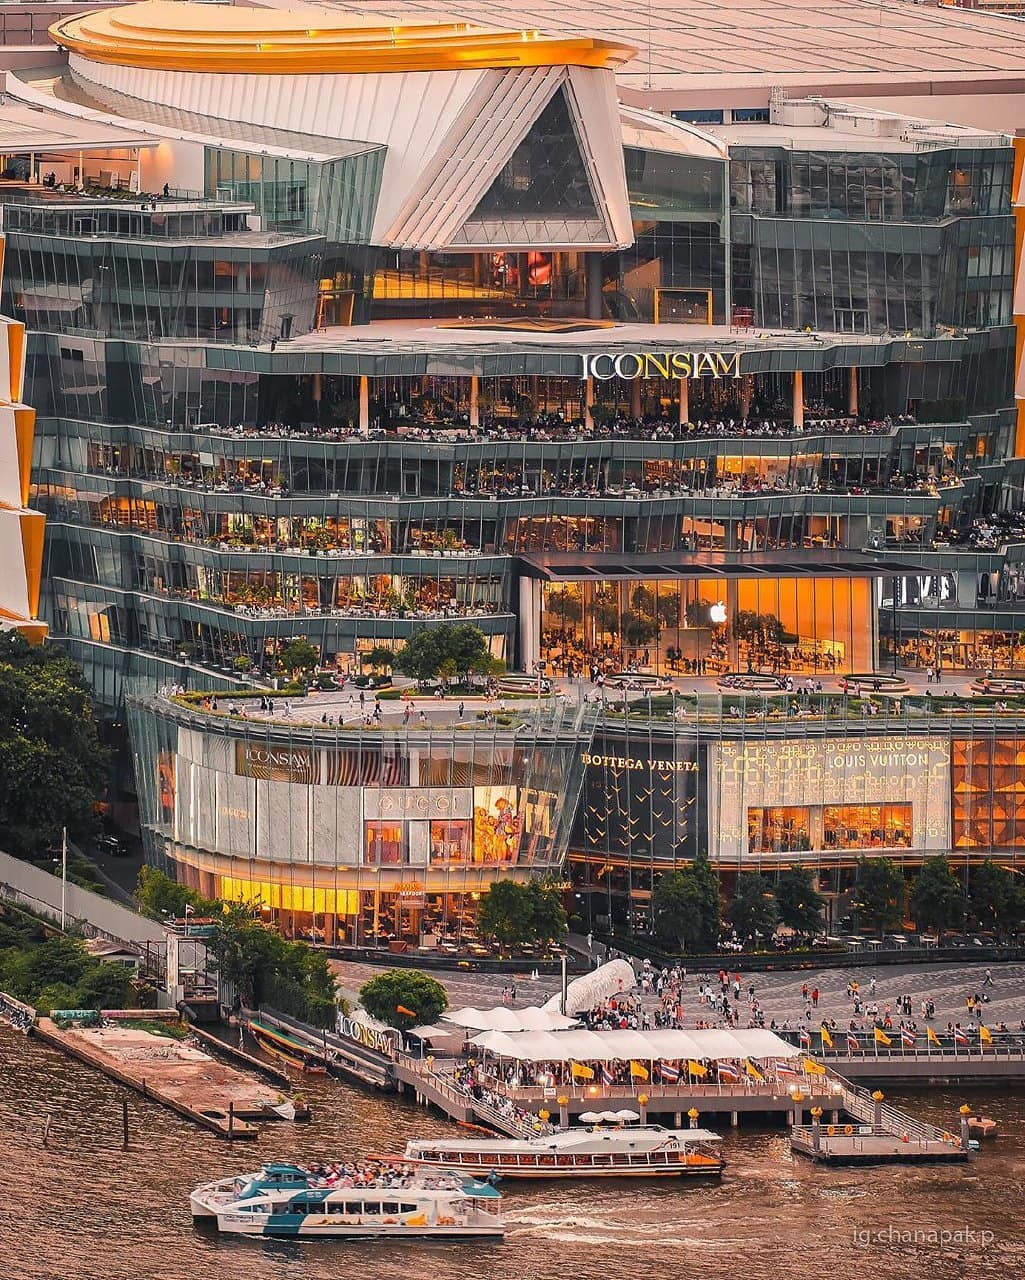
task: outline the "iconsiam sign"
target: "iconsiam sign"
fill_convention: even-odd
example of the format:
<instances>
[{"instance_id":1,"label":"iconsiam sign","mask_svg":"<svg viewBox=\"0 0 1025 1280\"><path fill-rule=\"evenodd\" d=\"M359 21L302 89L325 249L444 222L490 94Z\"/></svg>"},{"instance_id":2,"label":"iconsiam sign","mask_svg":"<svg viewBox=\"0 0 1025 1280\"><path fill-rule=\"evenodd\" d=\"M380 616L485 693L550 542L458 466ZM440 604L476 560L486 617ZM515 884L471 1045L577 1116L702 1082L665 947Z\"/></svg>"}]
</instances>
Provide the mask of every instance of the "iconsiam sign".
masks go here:
<instances>
[{"instance_id":1,"label":"iconsiam sign","mask_svg":"<svg viewBox=\"0 0 1025 1280\"><path fill-rule=\"evenodd\" d=\"M741 352L698 351L694 352L655 352L599 353L582 355L582 379L594 378L599 381L610 381L617 377L627 381L652 378L674 379L740 377Z\"/></svg>"}]
</instances>

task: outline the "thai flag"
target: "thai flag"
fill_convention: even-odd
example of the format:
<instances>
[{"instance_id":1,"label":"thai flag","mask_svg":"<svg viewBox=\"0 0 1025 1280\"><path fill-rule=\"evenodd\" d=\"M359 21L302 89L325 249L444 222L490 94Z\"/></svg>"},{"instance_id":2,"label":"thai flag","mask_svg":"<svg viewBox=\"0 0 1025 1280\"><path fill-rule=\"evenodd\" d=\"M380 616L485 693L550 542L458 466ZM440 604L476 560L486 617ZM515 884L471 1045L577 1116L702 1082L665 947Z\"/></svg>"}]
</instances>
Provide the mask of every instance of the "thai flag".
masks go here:
<instances>
[{"instance_id":1,"label":"thai flag","mask_svg":"<svg viewBox=\"0 0 1025 1280\"><path fill-rule=\"evenodd\" d=\"M902 1045L907 1048L914 1048L916 1043L917 1038L915 1032L907 1028L901 1028L901 1037Z\"/></svg>"},{"instance_id":2,"label":"thai flag","mask_svg":"<svg viewBox=\"0 0 1025 1280\"><path fill-rule=\"evenodd\" d=\"M680 1072L678 1068L667 1063L659 1063L659 1072L661 1080L667 1083L677 1083L680 1077Z\"/></svg>"},{"instance_id":3,"label":"thai flag","mask_svg":"<svg viewBox=\"0 0 1025 1280\"><path fill-rule=\"evenodd\" d=\"M800 1033L799 1042L802 1047L810 1048L812 1042L810 1032L804 1028Z\"/></svg>"},{"instance_id":4,"label":"thai flag","mask_svg":"<svg viewBox=\"0 0 1025 1280\"><path fill-rule=\"evenodd\" d=\"M857 1035L853 1032L847 1032L847 1046L849 1051L860 1051L861 1045Z\"/></svg>"},{"instance_id":5,"label":"thai flag","mask_svg":"<svg viewBox=\"0 0 1025 1280\"><path fill-rule=\"evenodd\" d=\"M963 1030L956 1028L954 1032L954 1040L955 1044L967 1046L969 1045L969 1037Z\"/></svg>"},{"instance_id":6,"label":"thai flag","mask_svg":"<svg viewBox=\"0 0 1025 1280\"><path fill-rule=\"evenodd\" d=\"M742 1079L741 1074L737 1069L723 1062L716 1063L717 1076L720 1081L731 1083L739 1083Z\"/></svg>"},{"instance_id":7,"label":"thai flag","mask_svg":"<svg viewBox=\"0 0 1025 1280\"><path fill-rule=\"evenodd\" d=\"M800 1078L800 1073L792 1067L781 1062L777 1062L775 1070L778 1077Z\"/></svg>"},{"instance_id":8,"label":"thai flag","mask_svg":"<svg viewBox=\"0 0 1025 1280\"><path fill-rule=\"evenodd\" d=\"M613 1072L606 1063L601 1063L599 1066L600 1077L604 1085L611 1086L615 1083L615 1076Z\"/></svg>"}]
</instances>

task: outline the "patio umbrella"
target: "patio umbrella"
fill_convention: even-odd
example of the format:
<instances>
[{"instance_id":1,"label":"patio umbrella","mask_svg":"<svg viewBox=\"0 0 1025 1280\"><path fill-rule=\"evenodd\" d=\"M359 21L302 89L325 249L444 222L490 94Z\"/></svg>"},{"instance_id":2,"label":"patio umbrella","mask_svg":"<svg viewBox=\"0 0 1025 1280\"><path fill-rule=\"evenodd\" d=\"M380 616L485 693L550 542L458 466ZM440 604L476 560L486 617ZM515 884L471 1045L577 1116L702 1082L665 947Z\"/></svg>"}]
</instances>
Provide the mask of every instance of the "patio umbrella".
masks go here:
<instances>
[{"instance_id":1,"label":"patio umbrella","mask_svg":"<svg viewBox=\"0 0 1025 1280\"><path fill-rule=\"evenodd\" d=\"M603 1117L599 1113L588 1111L579 1116L580 1121L585 1124L596 1124L601 1123Z\"/></svg>"},{"instance_id":2,"label":"patio umbrella","mask_svg":"<svg viewBox=\"0 0 1025 1280\"><path fill-rule=\"evenodd\" d=\"M608 1123L617 1123L619 1119L619 1116L617 1112L609 1111L600 1113L600 1121Z\"/></svg>"},{"instance_id":3,"label":"patio umbrella","mask_svg":"<svg viewBox=\"0 0 1025 1280\"><path fill-rule=\"evenodd\" d=\"M633 1122L640 1119L639 1114L629 1109L623 1109L616 1112L616 1120L624 1122Z\"/></svg>"}]
</instances>

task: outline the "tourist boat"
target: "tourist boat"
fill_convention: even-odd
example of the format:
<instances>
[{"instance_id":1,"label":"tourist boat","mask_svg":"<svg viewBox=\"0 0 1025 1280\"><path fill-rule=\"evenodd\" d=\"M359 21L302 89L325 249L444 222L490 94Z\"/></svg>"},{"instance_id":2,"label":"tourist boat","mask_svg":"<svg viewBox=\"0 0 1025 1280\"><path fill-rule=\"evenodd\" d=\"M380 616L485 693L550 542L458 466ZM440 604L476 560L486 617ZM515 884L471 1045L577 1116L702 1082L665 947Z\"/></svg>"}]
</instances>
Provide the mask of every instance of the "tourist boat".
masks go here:
<instances>
[{"instance_id":1,"label":"tourist boat","mask_svg":"<svg viewBox=\"0 0 1025 1280\"><path fill-rule=\"evenodd\" d=\"M272 1027L251 1018L247 1023L247 1028L263 1051L270 1056L285 1063L295 1069L311 1074L326 1074L327 1068L318 1051L278 1028Z\"/></svg>"},{"instance_id":2,"label":"tourist boat","mask_svg":"<svg viewBox=\"0 0 1025 1280\"><path fill-rule=\"evenodd\" d=\"M537 1137L521 1139L498 1138L409 1140L403 1159L407 1162L456 1170L477 1176L497 1176L503 1178L535 1178L719 1176L724 1166L719 1146L720 1135L701 1129L672 1130L650 1125L609 1128L572 1128Z\"/></svg>"},{"instance_id":3,"label":"tourist boat","mask_svg":"<svg viewBox=\"0 0 1025 1280\"><path fill-rule=\"evenodd\" d=\"M399 1180L383 1177L366 1186L330 1185L310 1171L293 1164L265 1164L258 1172L197 1186L189 1198L194 1222L214 1222L221 1232L266 1237L446 1237L465 1236L501 1238L504 1234L501 1198L493 1185L473 1180L460 1171L418 1169Z\"/></svg>"}]
</instances>

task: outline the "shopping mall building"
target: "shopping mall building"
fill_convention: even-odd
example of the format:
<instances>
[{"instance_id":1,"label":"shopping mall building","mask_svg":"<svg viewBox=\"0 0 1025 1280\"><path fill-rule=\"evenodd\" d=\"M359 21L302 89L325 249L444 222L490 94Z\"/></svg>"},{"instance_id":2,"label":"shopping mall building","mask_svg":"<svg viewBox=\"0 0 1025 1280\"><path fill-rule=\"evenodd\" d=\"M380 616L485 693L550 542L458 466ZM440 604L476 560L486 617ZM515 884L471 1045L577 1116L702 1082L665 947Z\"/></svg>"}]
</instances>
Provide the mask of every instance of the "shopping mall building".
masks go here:
<instances>
[{"instance_id":1,"label":"shopping mall building","mask_svg":"<svg viewBox=\"0 0 1025 1280\"><path fill-rule=\"evenodd\" d=\"M559 769L545 782L538 754L552 727L539 710L506 729L368 732L240 726L158 698L157 687L230 685L244 666L266 676L289 638L308 637L325 667L357 672L366 653L448 620L472 621L511 669L558 678L628 668L674 680L760 673L825 681L904 668L1025 670L1025 423L1018 276L1025 55L1009 21L959 9L849 4L836 14L792 9L785 42L757 2L694 41L698 10L646 32L599 14L611 29L565 31L565 16L440 13L400 26L382 2L358 20L340 9L255 9L151 1L83 14L64 3L43 46L37 15L22 48L3 14L3 311L21 337L0 444L23 449L37 414L32 490L0 492L0 518L46 532L41 601L32 537L3 559L0 606L72 651L109 707L129 705L143 828L150 844L205 890L243 897L256 884L273 910L335 914L332 935L378 931L384 895L452 916L495 875L573 868L586 894L643 903L656 870L703 847L726 868L808 859L839 877L867 847L914 859L938 850L1014 850L1014 809L982 832L979 769L1016 769L1014 732L860 734L780 725L752 745L741 726L703 716L609 729L580 708L558 719ZM502 852L484 837L485 821L517 828ZM251 734L276 761L253 765Z\"/></svg>"}]
</instances>

